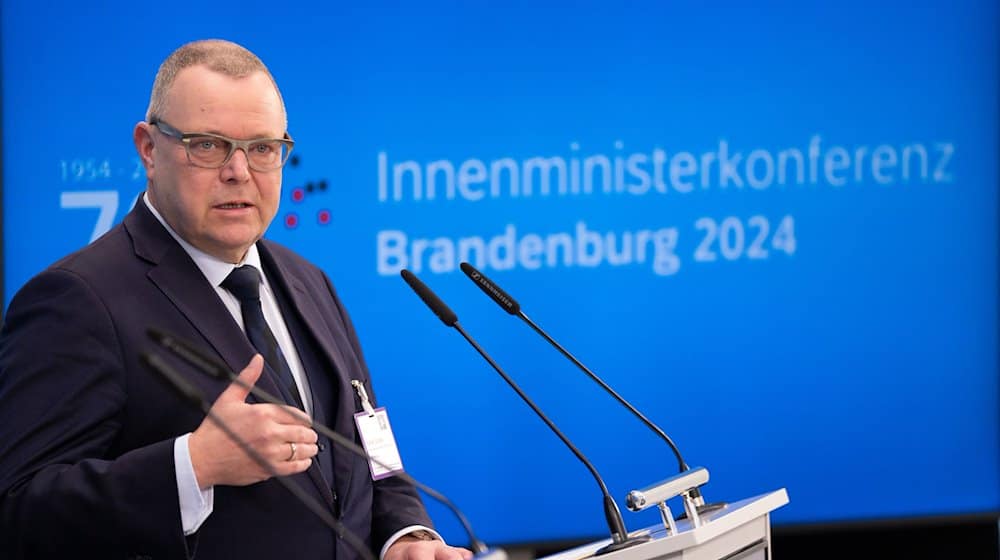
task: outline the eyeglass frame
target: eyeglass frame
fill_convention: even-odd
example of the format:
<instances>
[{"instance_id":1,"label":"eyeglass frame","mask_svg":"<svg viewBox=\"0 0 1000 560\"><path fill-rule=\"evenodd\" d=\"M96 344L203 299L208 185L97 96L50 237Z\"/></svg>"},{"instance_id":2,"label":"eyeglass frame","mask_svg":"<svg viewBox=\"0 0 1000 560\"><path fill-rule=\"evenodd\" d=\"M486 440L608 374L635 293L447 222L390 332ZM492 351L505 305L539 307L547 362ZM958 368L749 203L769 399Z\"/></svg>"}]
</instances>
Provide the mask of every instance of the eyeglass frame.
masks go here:
<instances>
[{"instance_id":1,"label":"eyeglass frame","mask_svg":"<svg viewBox=\"0 0 1000 560\"><path fill-rule=\"evenodd\" d=\"M161 119L152 118L148 124L155 127L162 133L181 142L184 146L188 162L193 166L206 169L220 169L228 163L237 149L242 149L247 157L247 164L253 170L261 172L273 171L282 168L288 160L295 143L288 133L284 132L284 138L260 138L245 140L234 139L220 134L203 132L184 133ZM209 166L197 163L192 158L190 150L191 139L200 137L216 138L228 142L230 146L229 152L220 164L213 166ZM256 167L252 162L249 153L250 146L262 142L281 142L287 147L284 158L278 166L264 169Z\"/></svg>"}]
</instances>

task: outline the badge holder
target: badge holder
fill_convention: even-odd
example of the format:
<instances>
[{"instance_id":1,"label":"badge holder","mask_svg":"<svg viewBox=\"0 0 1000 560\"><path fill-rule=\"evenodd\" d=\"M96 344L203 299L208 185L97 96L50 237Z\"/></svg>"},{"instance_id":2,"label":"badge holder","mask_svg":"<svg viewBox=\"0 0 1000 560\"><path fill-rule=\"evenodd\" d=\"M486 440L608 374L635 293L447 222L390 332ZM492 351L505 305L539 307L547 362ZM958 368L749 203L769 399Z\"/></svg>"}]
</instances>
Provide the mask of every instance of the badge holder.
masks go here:
<instances>
[{"instance_id":1,"label":"badge holder","mask_svg":"<svg viewBox=\"0 0 1000 560\"><path fill-rule=\"evenodd\" d=\"M361 403L362 411L355 413L354 418L363 448L370 458L369 463L372 480L380 480L404 471L399 451L392 431L387 412L385 407L373 408L362 382L358 380L352 380L351 384L355 389Z\"/></svg>"}]
</instances>

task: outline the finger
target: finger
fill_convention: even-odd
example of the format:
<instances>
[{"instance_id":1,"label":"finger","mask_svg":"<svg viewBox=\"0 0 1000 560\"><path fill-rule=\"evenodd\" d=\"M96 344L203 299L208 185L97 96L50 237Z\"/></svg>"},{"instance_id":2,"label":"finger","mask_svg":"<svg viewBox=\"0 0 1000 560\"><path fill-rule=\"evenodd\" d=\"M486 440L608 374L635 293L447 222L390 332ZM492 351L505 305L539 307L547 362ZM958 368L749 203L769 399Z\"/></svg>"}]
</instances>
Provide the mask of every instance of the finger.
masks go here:
<instances>
[{"instance_id":1,"label":"finger","mask_svg":"<svg viewBox=\"0 0 1000 560\"><path fill-rule=\"evenodd\" d=\"M446 545L442 542L436 542L437 545L434 551L434 560L463 560L463 556L460 549Z\"/></svg>"},{"instance_id":2,"label":"finger","mask_svg":"<svg viewBox=\"0 0 1000 560\"><path fill-rule=\"evenodd\" d=\"M263 359L260 354L255 354L246 367L242 370L238 376L239 382L233 381L219 397L217 401L244 402L249 394L250 390L258 380L263 370Z\"/></svg>"},{"instance_id":3,"label":"finger","mask_svg":"<svg viewBox=\"0 0 1000 560\"><path fill-rule=\"evenodd\" d=\"M295 423L303 426L310 427L313 425L313 419L304 411L294 406L282 405L280 406L276 405L279 409L274 419L280 423Z\"/></svg>"},{"instance_id":4,"label":"finger","mask_svg":"<svg viewBox=\"0 0 1000 560\"><path fill-rule=\"evenodd\" d=\"M304 443L298 443L296 450L296 455L297 459L303 459L315 457L318 453L318 445L314 444Z\"/></svg>"},{"instance_id":5,"label":"finger","mask_svg":"<svg viewBox=\"0 0 1000 560\"><path fill-rule=\"evenodd\" d=\"M298 425L274 425L268 429L266 437L268 441L276 441L284 443L291 442L306 444L313 444L318 441L318 437L315 431Z\"/></svg>"},{"instance_id":6,"label":"finger","mask_svg":"<svg viewBox=\"0 0 1000 560\"><path fill-rule=\"evenodd\" d=\"M465 548L457 547L452 547L453 550L457 552L462 560L470 560L473 556L473 552Z\"/></svg>"},{"instance_id":7,"label":"finger","mask_svg":"<svg viewBox=\"0 0 1000 560\"><path fill-rule=\"evenodd\" d=\"M290 453L290 444L286 443L282 446L276 447L277 450L273 456L277 457L276 462L282 463L287 462L295 462L314 458L318 453L318 446L314 444L296 444L294 457L289 461Z\"/></svg>"},{"instance_id":8,"label":"finger","mask_svg":"<svg viewBox=\"0 0 1000 560\"><path fill-rule=\"evenodd\" d=\"M253 405L256 413L263 413L263 416L276 423L286 425L290 425L312 427L312 420L305 412L292 406L267 403L258 403Z\"/></svg>"},{"instance_id":9,"label":"finger","mask_svg":"<svg viewBox=\"0 0 1000 560\"><path fill-rule=\"evenodd\" d=\"M303 426L309 428L313 425L312 419L302 410L292 406L266 403L254 404L255 412L264 413L264 417L278 424L293 426Z\"/></svg>"},{"instance_id":10,"label":"finger","mask_svg":"<svg viewBox=\"0 0 1000 560\"><path fill-rule=\"evenodd\" d=\"M283 461L276 465L275 464L274 470L278 476L286 476L306 471L311 466L312 462L311 458L292 461Z\"/></svg>"},{"instance_id":11,"label":"finger","mask_svg":"<svg viewBox=\"0 0 1000 560\"><path fill-rule=\"evenodd\" d=\"M314 444L291 442L282 442L268 446L267 457L270 457L273 462L292 462L311 458L317 455L318 451L318 445ZM293 443L294 443L294 453L293 450Z\"/></svg>"}]
</instances>

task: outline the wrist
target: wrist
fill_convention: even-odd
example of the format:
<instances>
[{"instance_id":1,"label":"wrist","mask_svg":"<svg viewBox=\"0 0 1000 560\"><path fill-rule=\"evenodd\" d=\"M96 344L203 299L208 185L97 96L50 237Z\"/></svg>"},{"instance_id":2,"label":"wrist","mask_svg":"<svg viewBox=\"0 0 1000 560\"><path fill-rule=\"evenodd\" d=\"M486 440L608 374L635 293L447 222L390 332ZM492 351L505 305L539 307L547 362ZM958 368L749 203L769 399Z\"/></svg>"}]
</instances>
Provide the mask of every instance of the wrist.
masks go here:
<instances>
[{"instance_id":1,"label":"wrist","mask_svg":"<svg viewBox=\"0 0 1000 560\"><path fill-rule=\"evenodd\" d=\"M188 440L188 449L194 476L199 488L204 491L214 486L213 480L209 472L208 465L206 465L205 455L201 452L200 441L197 430L191 434Z\"/></svg>"},{"instance_id":2,"label":"wrist","mask_svg":"<svg viewBox=\"0 0 1000 560\"><path fill-rule=\"evenodd\" d=\"M408 533L399 538L404 538L409 537L414 540L427 541L439 540L434 534L427 530L423 529L419 529Z\"/></svg>"}]
</instances>

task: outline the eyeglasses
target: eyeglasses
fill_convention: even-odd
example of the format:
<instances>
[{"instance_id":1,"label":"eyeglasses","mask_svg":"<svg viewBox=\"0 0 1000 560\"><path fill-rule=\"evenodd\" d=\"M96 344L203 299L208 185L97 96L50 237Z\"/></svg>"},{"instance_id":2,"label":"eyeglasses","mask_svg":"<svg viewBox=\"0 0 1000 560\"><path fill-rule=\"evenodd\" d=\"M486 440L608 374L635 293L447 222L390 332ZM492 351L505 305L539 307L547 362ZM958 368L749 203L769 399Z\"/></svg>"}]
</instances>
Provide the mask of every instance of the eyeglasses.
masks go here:
<instances>
[{"instance_id":1,"label":"eyeglasses","mask_svg":"<svg viewBox=\"0 0 1000 560\"><path fill-rule=\"evenodd\" d=\"M189 163L195 166L205 168L221 168L228 163L236 149L242 149L246 155L249 167L256 171L269 171L281 168L287 160L295 143L286 131L284 139L266 139L238 140L211 133L183 133L161 120L153 119L149 124L157 127L163 134L176 139L184 144Z\"/></svg>"}]
</instances>

